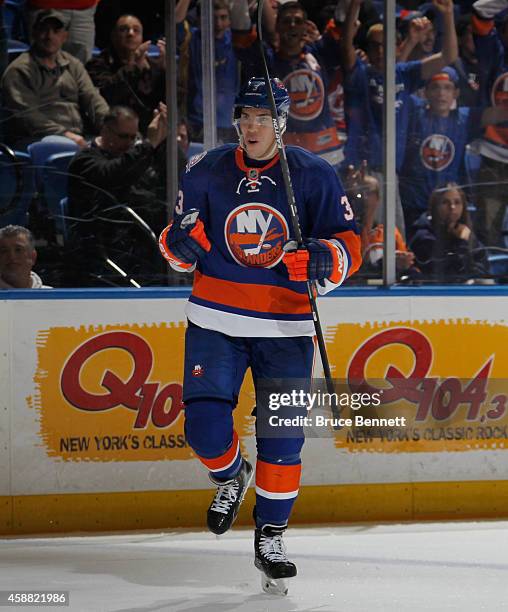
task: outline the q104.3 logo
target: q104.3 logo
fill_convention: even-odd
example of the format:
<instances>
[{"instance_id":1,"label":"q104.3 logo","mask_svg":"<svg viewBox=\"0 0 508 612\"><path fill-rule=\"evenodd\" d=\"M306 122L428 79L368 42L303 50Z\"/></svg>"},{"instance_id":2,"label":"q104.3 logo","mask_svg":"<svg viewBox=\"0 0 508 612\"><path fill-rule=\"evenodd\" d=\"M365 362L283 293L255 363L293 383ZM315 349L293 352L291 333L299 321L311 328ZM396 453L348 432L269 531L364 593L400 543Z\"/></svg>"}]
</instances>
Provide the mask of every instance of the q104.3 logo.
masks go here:
<instances>
[{"instance_id":1,"label":"q104.3 logo","mask_svg":"<svg viewBox=\"0 0 508 612\"><path fill-rule=\"evenodd\" d=\"M282 248L289 236L288 228L285 218L274 208L268 205L260 203L249 203L236 207L228 216L225 223L225 240L230 253L234 260L242 266L272 268L281 261L283 254Z\"/></svg>"}]
</instances>

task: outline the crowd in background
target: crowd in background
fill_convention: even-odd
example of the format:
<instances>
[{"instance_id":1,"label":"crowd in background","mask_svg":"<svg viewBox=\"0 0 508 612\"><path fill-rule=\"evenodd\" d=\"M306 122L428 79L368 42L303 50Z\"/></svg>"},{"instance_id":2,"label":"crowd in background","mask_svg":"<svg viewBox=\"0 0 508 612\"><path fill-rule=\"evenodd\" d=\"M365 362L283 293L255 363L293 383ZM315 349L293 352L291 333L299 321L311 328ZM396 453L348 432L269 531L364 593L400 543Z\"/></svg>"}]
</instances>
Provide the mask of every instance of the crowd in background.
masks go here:
<instances>
[{"instance_id":1,"label":"crowd in background","mask_svg":"<svg viewBox=\"0 0 508 612\"><path fill-rule=\"evenodd\" d=\"M384 52L396 53L396 203L396 264L398 280L406 283L505 282L508 277L508 219L505 183L508 166L508 0L434 0L427 2L404 0L397 5L397 47L389 51L384 49L383 2L376 0L266 1L263 17L264 45L270 73L282 79L292 98L285 143L304 147L331 163L343 181L361 229L364 264L354 283L380 278L383 258L383 158ZM177 92L165 100L166 47L164 34L164 1L88 0L0 0L0 288L35 286L32 265L48 285L62 287L165 285L172 282L157 249L157 235L167 221L166 170L167 104L178 105L178 171L183 172L190 155L203 149L203 94L199 3L194 0L175 0L178 79ZM231 122L234 98L245 79L263 74L255 27L257 2L248 0L213 0L218 142L233 142L238 138Z\"/></svg>"}]
</instances>

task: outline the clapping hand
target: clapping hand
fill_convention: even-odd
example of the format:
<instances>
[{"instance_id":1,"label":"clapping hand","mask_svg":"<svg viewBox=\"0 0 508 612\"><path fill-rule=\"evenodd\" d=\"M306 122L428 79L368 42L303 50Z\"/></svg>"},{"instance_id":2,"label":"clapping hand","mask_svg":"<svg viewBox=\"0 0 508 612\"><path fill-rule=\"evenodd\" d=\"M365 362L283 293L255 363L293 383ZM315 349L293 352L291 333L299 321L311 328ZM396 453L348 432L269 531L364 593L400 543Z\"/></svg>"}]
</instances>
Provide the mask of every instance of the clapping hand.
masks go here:
<instances>
[{"instance_id":1,"label":"clapping hand","mask_svg":"<svg viewBox=\"0 0 508 612\"><path fill-rule=\"evenodd\" d=\"M154 148L160 145L167 137L167 107L164 103L160 102L157 109L154 112L154 116L147 129L147 138Z\"/></svg>"},{"instance_id":2,"label":"clapping hand","mask_svg":"<svg viewBox=\"0 0 508 612\"><path fill-rule=\"evenodd\" d=\"M134 53L134 64L141 70L148 69L150 66L148 60L148 49L150 45L150 41L145 41L138 47Z\"/></svg>"}]
</instances>

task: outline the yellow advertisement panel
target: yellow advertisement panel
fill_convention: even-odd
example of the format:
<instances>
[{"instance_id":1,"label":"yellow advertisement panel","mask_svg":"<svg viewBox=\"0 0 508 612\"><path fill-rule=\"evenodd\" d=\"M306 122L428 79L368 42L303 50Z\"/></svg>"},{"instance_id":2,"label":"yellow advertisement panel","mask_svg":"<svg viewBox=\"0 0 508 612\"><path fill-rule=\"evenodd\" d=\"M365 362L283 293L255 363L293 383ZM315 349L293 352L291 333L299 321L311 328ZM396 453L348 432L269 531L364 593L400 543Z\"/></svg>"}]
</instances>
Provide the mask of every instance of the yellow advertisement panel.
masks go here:
<instances>
[{"instance_id":1,"label":"yellow advertisement panel","mask_svg":"<svg viewBox=\"0 0 508 612\"><path fill-rule=\"evenodd\" d=\"M35 376L36 396L27 398L29 405L38 412L41 440L48 456L73 461L154 461L175 459L184 460L194 456L185 438L182 397L183 363L185 325L177 324L87 327L55 327L39 333L37 339L38 364ZM251 429L253 401L252 382L247 382L243 389L239 404L235 412L235 422L239 437L246 436Z\"/></svg>"},{"instance_id":2,"label":"yellow advertisement panel","mask_svg":"<svg viewBox=\"0 0 508 612\"><path fill-rule=\"evenodd\" d=\"M387 323L341 324L327 330L329 339L328 351L335 378L346 380L352 392L364 393L366 397L381 396L380 406L347 411L354 425L337 429L334 433L336 447L353 452L420 452L463 451L508 448L508 417L506 409L508 390L508 326L468 320L439 320L435 321L404 321Z\"/></svg>"},{"instance_id":3,"label":"yellow advertisement panel","mask_svg":"<svg viewBox=\"0 0 508 612\"><path fill-rule=\"evenodd\" d=\"M382 397L380 405L356 409L349 406L340 415L351 418L352 426L329 429L337 448L353 453L363 452L378 453L464 451L508 448L508 417L506 413L508 390L508 326L468 320L440 320L382 323L344 323L327 327L327 349L334 376L347 382L352 393ZM37 411L41 441L47 456L69 461L154 461L193 458L193 454L185 439L182 399L183 360L185 327L182 322L154 325L116 325L92 327L53 327L37 335L36 394L27 400L30 407ZM244 384L234 416L239 439L251 436L254 429L251 413L255 402L251 377Z\"/></svg>"}]
</instances>

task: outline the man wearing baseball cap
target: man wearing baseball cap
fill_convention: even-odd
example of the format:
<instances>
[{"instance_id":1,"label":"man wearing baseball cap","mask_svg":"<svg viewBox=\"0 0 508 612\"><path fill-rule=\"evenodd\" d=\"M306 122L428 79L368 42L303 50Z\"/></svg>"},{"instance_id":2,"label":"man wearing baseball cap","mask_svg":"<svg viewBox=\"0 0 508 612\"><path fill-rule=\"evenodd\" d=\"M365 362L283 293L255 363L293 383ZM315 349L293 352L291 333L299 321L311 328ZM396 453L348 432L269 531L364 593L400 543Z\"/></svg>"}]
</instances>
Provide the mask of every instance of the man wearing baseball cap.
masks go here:
<instances>
[{"instance_id":1,"label":"man wearing baseball cap","mask_svg":"<svg viewBox=\"0 0 508 612\"><path fill-rule=\"evenodd\" d=\"M8 129L9 140L17 146L23 146L47 136L56 135L66 137L82 147L86 146L85 133L98 133L103 116L108 112L108 105L93 84L82 63L67 52L62 51L62 46L68 38L68 19L62 12L52 9L39 11L33 23L31 49L18 57L6 69L1 82L5 107L10 115Z\"/></svg>"},{"instance_id":2,"label":"man wearing baseball cap","mask_svg":"<svg viewBox=\"0 0 508 612\"><path fill-rule=\"evenodd\" d=\"M494 118L492 109L486 109L467 107L457 107L459 77L457 71L452 67L446 66L426 81L425 88L425 101L414 96L408 131L405 156L399 177L399 186L406 223L406 230L409 238L414 230L413 224L423 212L427 210L430 196L435 188L449 182L462 183L461 170L467 144L481 134L481 126L490 121L499 121L508 118L508 110Z\"/></svg>"},{"instance_id":3,"label":"man wearing baseball cap","mask_svg":"<svg viewBox=\"0 0 508 612\"><path fill-rule=\"evenodd\" d=\"M85 64L92 56L92 52L95 40L95 25L94 18L99 0L26 0L27 16L31 30L34 22L40 10L54 9L64 15L67 21L66 27L70 33L63 49L79 59Z\"/></svg>"}]
</instances>

